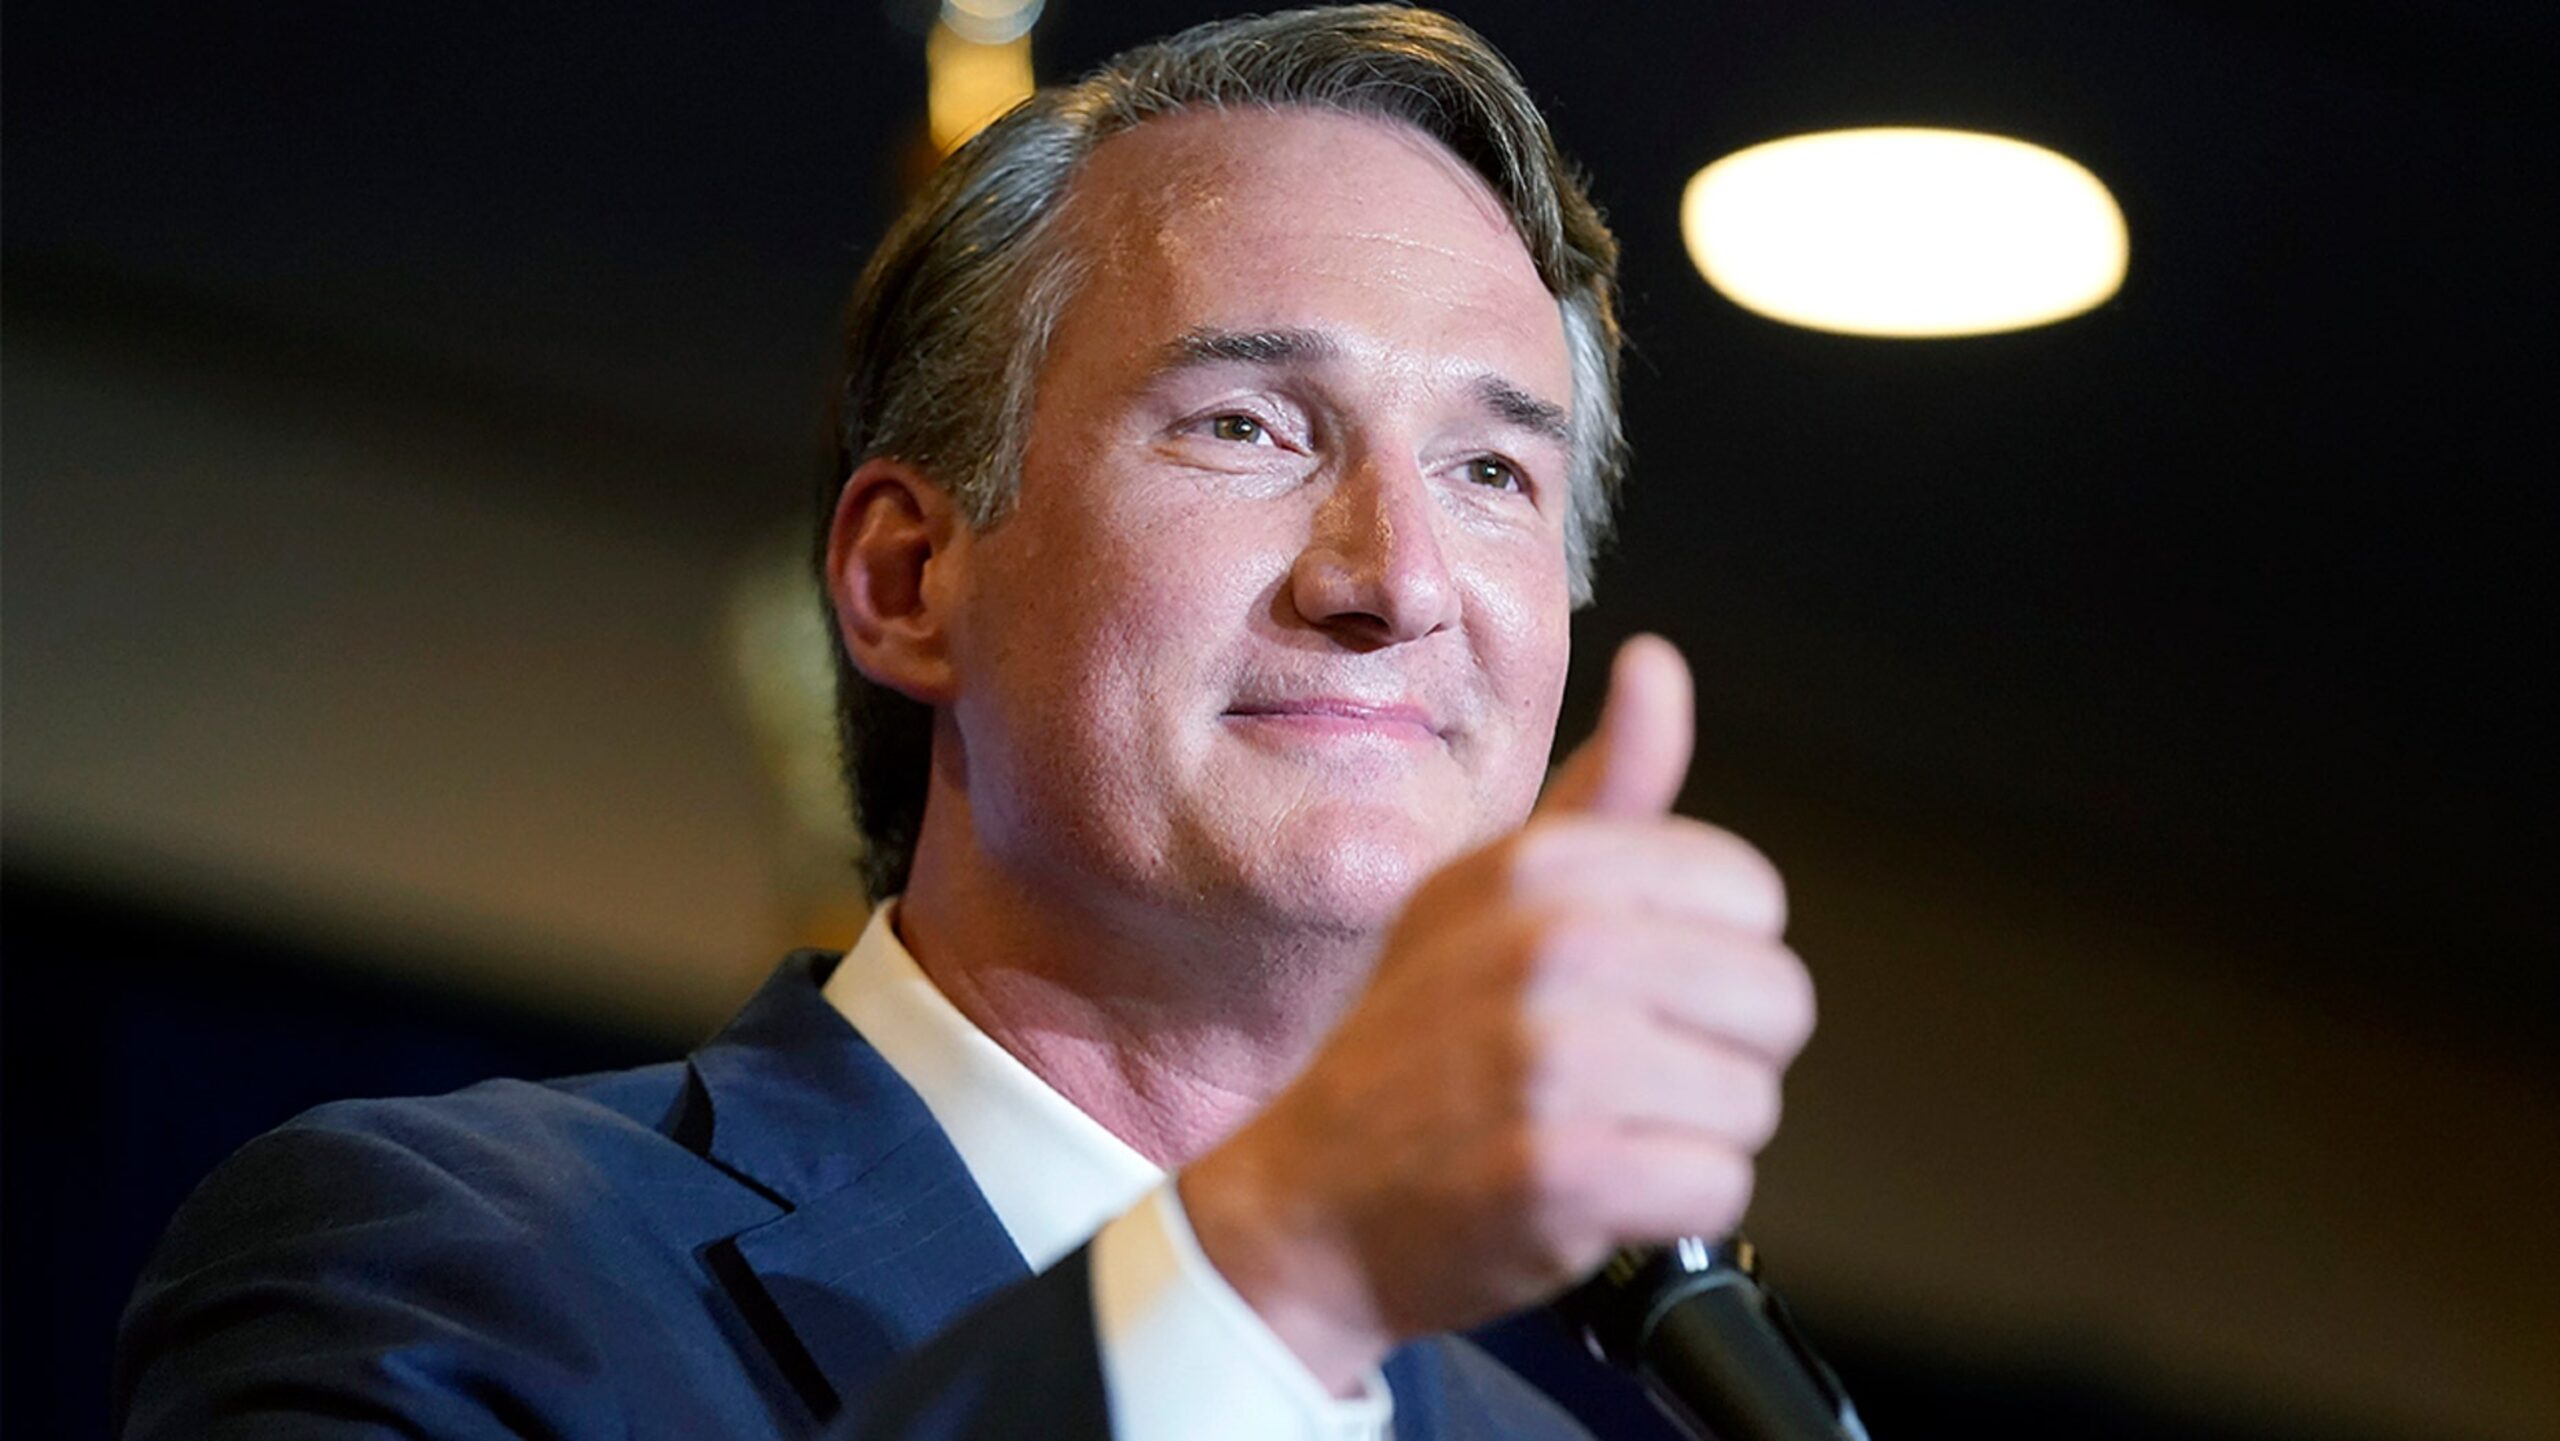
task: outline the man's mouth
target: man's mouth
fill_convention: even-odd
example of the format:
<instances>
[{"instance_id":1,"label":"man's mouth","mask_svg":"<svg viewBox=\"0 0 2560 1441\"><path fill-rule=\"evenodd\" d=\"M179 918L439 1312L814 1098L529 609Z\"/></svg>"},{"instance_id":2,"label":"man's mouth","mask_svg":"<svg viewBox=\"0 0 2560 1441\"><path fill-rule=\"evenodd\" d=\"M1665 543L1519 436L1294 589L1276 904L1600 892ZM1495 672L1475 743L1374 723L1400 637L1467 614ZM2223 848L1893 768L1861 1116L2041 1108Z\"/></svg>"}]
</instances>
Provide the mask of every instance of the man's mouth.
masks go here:
<instances>
[{"instance_id":1,"label":"man's mouth","mask_svg":"<svg viewBox=\"0 0 2560 1441\"><path fill-rule=\"evenodd\" d=\"M1434 742L1443 738L1442 728L1425 707L1405 702L1376 702L1341 696L1311 696L1238 702L1226 712L1228 719L1306 739L1374 739L1406 743Z\"/></svg>"}]
</instances>

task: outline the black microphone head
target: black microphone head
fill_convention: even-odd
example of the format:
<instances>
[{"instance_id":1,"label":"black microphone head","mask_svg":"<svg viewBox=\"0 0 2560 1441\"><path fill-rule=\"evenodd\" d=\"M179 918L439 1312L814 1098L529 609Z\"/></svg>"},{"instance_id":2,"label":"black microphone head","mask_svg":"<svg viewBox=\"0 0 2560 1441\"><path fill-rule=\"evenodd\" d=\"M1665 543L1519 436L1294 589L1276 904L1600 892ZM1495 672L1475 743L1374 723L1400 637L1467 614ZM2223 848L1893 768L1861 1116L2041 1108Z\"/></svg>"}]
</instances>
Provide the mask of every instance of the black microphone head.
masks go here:
<instances>
[{"instance_id":1,"label":"black microphone head","mask_svg":"<svg viewBox=\"0 0 2560 1441\"><path fill-rule=\"evenodd\" d=\"M1589 1280L1559 1300L1556 1307L1581 1333L1594 1354L1639 1376L1663 1411L1691 1434L1726 1441L1865 1441L1863 1426L1834 1375L1797 1332L1784 1308L1758 1281L1757 1255L1739 1236L1720 1242L1687 1237L1664 1246L1620 1251Z\"/></svg>"},{"instance_id":2,"label":"black microphone head","mask_svg":"<svg viewBox=\"0 0 2560 1441\"><path fill-rule=\"evenodd\" d=\"M1623 1249L1613 1254L1591 1278L1559 1299L1556 1306L1598 1358L1630 1370L1641 1369L1645 1342L1667 1309L1702 1290L1733 1281L1752 1281L1757 1273L1757 1255L1749 1241L1738 1234L1720 1242L1687 1236L1665 1245Z\"/></svg>"}]
</instances>

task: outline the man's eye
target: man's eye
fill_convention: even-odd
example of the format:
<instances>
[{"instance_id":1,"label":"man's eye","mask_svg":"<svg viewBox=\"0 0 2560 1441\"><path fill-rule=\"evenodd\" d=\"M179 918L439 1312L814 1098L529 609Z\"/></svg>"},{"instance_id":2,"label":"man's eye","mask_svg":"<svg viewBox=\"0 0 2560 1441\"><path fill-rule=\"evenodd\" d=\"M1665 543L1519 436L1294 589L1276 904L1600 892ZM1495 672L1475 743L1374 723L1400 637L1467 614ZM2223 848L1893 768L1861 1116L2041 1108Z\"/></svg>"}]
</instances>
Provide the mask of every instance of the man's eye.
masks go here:
<instances>
[{"instance_id":1,"label":"man's eye","mask_svg":"<svg viewBox=\"0 0 2560 1441\"><path fill-rule=\"evenodd\" d=\"M1521 476L1512 464L1496 457L1486 456L1466 461L1464 468L1465 477L1474 484L1505 490L1518 490L1524 488Z\"/></svg>"},{"instance_id":2,"label":"man's eye","mask_svg":"<svg viewBox=\"0 0 2560 1441\"><path fill-rule=\"evenodd\" d=\"M1248 415L1230 413L1216 416L1210 422L1210 432L1217 440L1246 444L1260 443L1268 434L1262 423Z\"/></svg>"}]
</instances>

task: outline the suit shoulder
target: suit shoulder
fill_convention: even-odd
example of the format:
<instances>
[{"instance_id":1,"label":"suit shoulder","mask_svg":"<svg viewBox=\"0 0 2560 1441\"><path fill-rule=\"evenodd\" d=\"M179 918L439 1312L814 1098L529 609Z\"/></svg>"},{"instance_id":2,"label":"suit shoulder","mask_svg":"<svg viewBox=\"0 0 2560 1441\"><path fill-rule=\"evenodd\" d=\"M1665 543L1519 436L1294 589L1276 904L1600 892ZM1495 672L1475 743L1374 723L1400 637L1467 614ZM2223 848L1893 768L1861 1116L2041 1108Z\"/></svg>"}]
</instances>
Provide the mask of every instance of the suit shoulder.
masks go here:
<instances>
[{"instance_id":1,"label":"suit shoulder","mask_svg":"<svg viewBox=\"0 0 2560 1441\"><path fill-rule=\"evenodd\" d=\"M560 1435L626 1434L628 1413L699 1419L696 1394L752 1407L753 1394L677 1364L726 1346L695 1252L709 1239L769 1219L777 1208L651 1124L684 1093L682 1066L553 1085L493 1081L445 1096L330 1103L254 1139L214 1172L178 1212L136 1288L122 1325L115 1404L133 1436L323 1434L314 1408L384 1420L404 1434L505 1435L498 1413L541 1418L526 1429Z\"/></svg>"},{"instance_id":2,"label":"suit shoulder","mask_svg":"<svg viewBox=\"0 0 2560 1441\"><path fill-rule=\"evenodd\" d=\"M368 1149L405 1153L430 1164L467 1167L482 1175L516 1166L563 1176L575 1170L580 1159L593 1164L620 1164L656 1151L680 1149L670 1135L673 1113L684 1086L684 1066L676 1063L547 1083L496 1079L440 1096L346 1100L325 1104L303 1113L242 1149L241 1158L303 1146Z\"/></svg>"},{"instance_id":3,"label":"suit shoulder","mask_svg":"<svg viewBox=\"0 0 2560 1441\"><path fill-rule=\"evenodd\" d=\"M176 1216L161 1248L163 1261L208 1249L221 1252L237 1239L370 1221L410 1228L503 1230L555 1240L574 1232L648 1226L658 1197L673 1187L697 1207L713 1193L735 1190L669 1133L685 1084L685 1067L675 1063L548 1084L493 1080L442 1096L338 1101L317 1107L250 1141L211 1174Z\"/></svg>"}]
</instances>

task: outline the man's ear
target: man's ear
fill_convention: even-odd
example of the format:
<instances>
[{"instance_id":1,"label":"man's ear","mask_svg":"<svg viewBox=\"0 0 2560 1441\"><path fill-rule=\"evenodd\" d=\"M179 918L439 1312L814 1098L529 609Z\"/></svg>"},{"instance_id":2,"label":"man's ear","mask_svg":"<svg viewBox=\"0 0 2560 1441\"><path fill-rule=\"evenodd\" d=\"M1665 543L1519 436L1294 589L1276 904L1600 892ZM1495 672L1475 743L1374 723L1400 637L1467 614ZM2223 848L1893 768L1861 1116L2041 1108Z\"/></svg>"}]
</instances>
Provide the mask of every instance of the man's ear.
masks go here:
<instances>
[{"instance_id":1,"label":"man's ear","mask_svg":"<svg viewBox=\"0 0 2560 1441\"><path fill-rule=\"evenodd\" d=\"M865 460L846 481L838 497L826 548L825 584L841 641L855 666L871 680L927 705L947 703L955 687L949 653L951 585L949 572L955 547L966 547L970 534L950 497L912 465L887 457Z\"/></svg>"}]
</instances>

